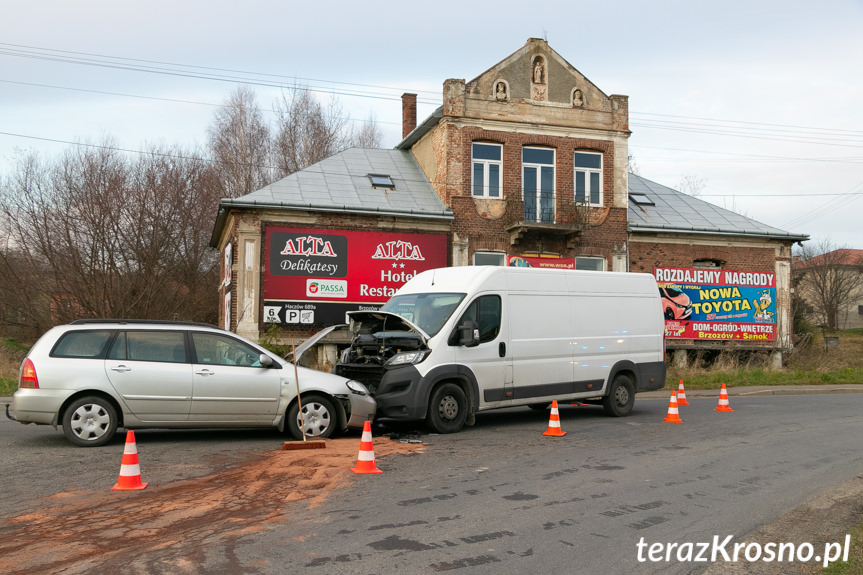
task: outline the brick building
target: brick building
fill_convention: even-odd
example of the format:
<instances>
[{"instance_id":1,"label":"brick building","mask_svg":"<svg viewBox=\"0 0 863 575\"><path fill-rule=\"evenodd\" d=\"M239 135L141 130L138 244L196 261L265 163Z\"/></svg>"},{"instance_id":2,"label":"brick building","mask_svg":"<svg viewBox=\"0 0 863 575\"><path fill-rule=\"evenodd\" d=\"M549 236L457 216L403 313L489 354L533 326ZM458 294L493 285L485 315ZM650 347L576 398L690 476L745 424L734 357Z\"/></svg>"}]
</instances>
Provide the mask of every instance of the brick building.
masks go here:
<instances>
[{"instance_id":1,"label":"brick building","mask_svg":"<svg viewBox=\"0 0 863 575\"><path fill-rule=\"evenodd\" d=\"M343 235L351 244L365 244L365 238L355 234L386 230L393 235L368 244L367 252L396 241L412 242L395 235L416 232L444 238L445 252L427 260L450 265L512 265L655 273L667 299L667 343L682 363L691 348L759 348L778 352L790 345L789 329L791 245L809 237L789 234L628 173L628 96L607 95L540 39L529 39L524 46L471 81L452 79L444 81L442 106L418 124L415 94L403 95L403 140L392 150L349 150L242 198L222 201L211 244L229 254L221 293L224 325L254 338L266 328L265 314L278 307L277 323L300 337L353 305L381 303L396 281L359 302L355 290L329 310L321 292L308 291L321 276L296 270L297 261L277 261L271 234L279 232L279 247L290 253L293 239L315 235ZM365 276L351 278L358 268L371 266L385 278L380 260L354 254L344 284L334 279L322 288L356 290ZM313 323L291 323L286 317L316 303L324 304ZM287 277L275 268L289 266Z\"/></svg>"}]
</instances>

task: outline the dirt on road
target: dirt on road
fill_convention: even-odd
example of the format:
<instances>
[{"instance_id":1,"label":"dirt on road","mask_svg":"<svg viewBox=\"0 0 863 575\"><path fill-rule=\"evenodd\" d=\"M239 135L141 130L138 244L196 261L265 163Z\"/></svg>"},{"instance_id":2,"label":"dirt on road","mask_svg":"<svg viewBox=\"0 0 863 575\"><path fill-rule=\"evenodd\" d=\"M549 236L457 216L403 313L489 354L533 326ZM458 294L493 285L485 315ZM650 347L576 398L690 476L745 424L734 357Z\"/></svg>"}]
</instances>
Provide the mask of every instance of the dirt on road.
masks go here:
<instances>
[{"instance_id":1,"label":"dirt on road","mask_svg":"<svg viewBox=\"0 0 863 575\"><path fill-rule=\"evenodd\" d=\"M349 470L357 463L358 443L354 438L327 440L326 449L280 450L255 457L239 466L205 477L162 485L149 485L144 491L106 492L84 491L58 493L48 498L38 508L0 522L0 572L15 575L115 573L150 575L160 573L196 573L212 548L230 559L234 541L242 535L266 529L291 517L285 508L295 502L305 500L307 505L316 506L335 490L359 478ZM386 473L386 457L395 454L411 454L423 449L422 445L376 438L373 445L377 466ZM244 569L238 564L229 572L242 573ZM144 467L142 480L147 482Z\"/></svg>"}]
</instances>

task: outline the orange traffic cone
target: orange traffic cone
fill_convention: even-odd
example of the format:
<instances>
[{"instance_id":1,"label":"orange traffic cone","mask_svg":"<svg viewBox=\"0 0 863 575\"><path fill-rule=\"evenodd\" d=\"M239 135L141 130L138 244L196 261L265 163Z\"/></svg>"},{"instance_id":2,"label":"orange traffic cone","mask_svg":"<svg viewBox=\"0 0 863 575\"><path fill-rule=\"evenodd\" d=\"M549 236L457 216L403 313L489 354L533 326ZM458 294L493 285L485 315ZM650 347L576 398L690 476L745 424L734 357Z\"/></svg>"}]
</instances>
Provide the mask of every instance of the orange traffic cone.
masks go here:
<instances>
[{"instance_id":1,"label":"orange traffic cone","mask_svg":"<svg viewBox=\"0 0 863 575\"><path fill-rule=\"evenodd\" d=\"M111 489L112 491L123 490L143 490L149 483L142 483L135 438L134 431L130 430L127 433L125 446L118 481Z\"/></svg>"},{"instance_id":2,"label":"orange traffic cone","mask_svg":"<svg viewBox=\"0 0 863 575\"><path fill-rule=\"evenodd\" d=\"M541 435L557 437L562 437L567 433L561 430L558 405L556 400L553 400L551 410L548 429Z\"/></svg>"},{"instance_id":3,"label":"orange traffic cone","mask_svg":"<svg viewBox=\"0 0 863 575\"><path fill-rule=\"evenodd\" d=\"M369 474L382 473L382 471L376 467L374 453L370 421L366 420L364 424L358 458L356 467L350 470L357 474Z\"/></svg>"},{"instance_id":4,"label":"orange traffic cone","mask_svg":"<svg viewBox=\"0 0 863 575\"><path fill-rule=\"evenodd\" d=\"M679 382L679 388L677 393L677 397L678 405L688 406L689 404L686 398L684 386L682 379Z\"/></svg>"},{"instance_id":5,"label":"orange traffic cone","mask_svg":"<svg viewBox=\"0 0 863 575\"><path fill-rule=\"evenodd\" d=\"M719 400L718 404L714 411L722 411L731 412L734 410L730 408L730 405L727 392L726 385L723 383L721 388Z\"/></svg>"},{"instance_id":6,"label":"orange traffic cone","mask_svg":"<svg viewBox=\"0 0 863 575\"><path fill-rule=\"evenodd\" d=\"M663 421L666 422L679 423L683 423L679 416L678 404L676 396L676 392L672 391L672 392L668 409L667 416Z\"/></svg>"}]
</instances>

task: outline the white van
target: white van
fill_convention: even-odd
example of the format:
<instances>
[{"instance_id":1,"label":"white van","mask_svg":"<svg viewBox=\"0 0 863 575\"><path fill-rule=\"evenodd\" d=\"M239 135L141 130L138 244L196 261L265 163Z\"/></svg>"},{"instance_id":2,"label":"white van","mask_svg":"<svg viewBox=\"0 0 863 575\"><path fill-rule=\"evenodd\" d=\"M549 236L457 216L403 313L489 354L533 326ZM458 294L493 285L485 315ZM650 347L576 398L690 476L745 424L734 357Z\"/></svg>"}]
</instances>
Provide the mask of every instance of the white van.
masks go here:
<instances>
[{"instance_id":1,"label":"white van","mask_svg":"<svg viewBox=\"0 0 863 575\"><path fill-rule=\"evenodd\" d=\"M350 312L351 347L345 350L335 368L335 373L364 383L377 401L377 418L426 421L430 428L441 433L450 433L472 424L476 411L522 405L544 410L553 400L601 403L609 415L624 416L631 412L635 393L662 388L665 380L664 323L658 288L652 275L642 274L484 266L470 266L430 270L418 274L397 291L379 311Z\"/></svg>"}]
</instances>

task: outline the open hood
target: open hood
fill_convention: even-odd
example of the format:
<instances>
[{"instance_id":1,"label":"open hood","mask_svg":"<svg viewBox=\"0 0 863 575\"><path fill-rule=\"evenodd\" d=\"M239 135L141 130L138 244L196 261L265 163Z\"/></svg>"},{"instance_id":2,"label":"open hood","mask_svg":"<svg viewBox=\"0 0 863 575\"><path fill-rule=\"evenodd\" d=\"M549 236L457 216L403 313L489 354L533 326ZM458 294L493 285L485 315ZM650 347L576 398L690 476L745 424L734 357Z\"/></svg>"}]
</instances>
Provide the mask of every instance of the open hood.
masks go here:
<instances>
[{"instance_id":1,"label":"open hood","mask_svg":"<svg viewBox=\"0 0 863 575\"><path fill-rule=\"evenodd\" d=\"M296 361L299 362L303 354L331 332L339 329L347 327L347 324L337 324L325 328L308 338L301 344L296 347ZM294 361L293 357L294 353L292 350L285 355L285 359L289 361Z\"/></svg>"},{"instance_id":2,"label":"open hood","mask_svg":"<svg viewBox=\"0 0 863 575\"><path fill-rule=\"evenodd\" d=\"M374 335L379 334L385 337L397 337L406 333L416 333L420 338L424 346L430 337L419 327L403 317L391 312L377 311L352 311L347 313L350 320L350 329L352 337L362 334Z\"/></svg>"}]
</instances>

